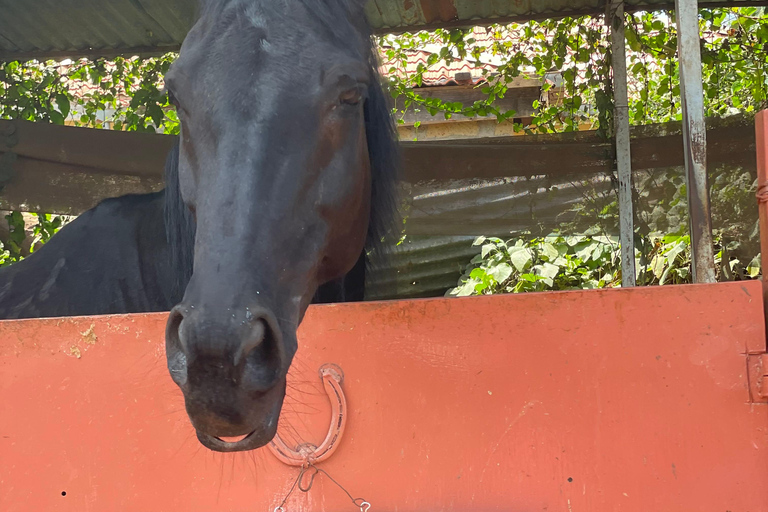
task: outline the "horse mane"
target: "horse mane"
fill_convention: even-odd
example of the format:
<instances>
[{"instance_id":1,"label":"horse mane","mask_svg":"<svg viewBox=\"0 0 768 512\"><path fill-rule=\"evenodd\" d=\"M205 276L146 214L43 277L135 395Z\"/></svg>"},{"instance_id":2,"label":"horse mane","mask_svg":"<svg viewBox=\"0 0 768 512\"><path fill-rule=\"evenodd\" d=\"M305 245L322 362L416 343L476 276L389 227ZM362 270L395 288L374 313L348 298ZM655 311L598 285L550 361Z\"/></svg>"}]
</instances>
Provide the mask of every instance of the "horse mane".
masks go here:
<instances>
[{"instance_id":1,"label":"horse mane","mask_svg":"<svg viewBox=\"0 0 768 512\"><path fill-rule=\"evenodd\" d=\"M182 199L180 188L178 164L179 158L179 143L178 138L167 157L165 165L165 183L164 220L166 231L166 237L171 257L172 267L176 274L174 280L172 297L182 298L188 282L191 278L193 269L194 246L196 226L193 215Z\"/></svg>"},{"instance_id":2,"label":"horse mane","mask_svg":"<svg viewBox=\"0 0 768 512\"><path fill-rule=\"evenodd\" d=\"M370 217L365 249L368 268L380 265L384 262L388 248L394 245L393 240L399 236L396 199L400 165L400 153L395 126L390 113L390 105L378 70L380 65L379 58L370 28L363 17L362 0L298 0L330 33L339 44L349 44L349 38L360 38L364 58L368 64L371 80L364 109L365 125L371 172L371 190ZM178 170L179 146L177 141L167 158L165 169L165 205L164 218L168 242L177 274L178 296L181 297L192 274L195 231L195 220L181 197ZM201 5L203 12L217 2L206 0Z\"/></svg>"}]
</instances>

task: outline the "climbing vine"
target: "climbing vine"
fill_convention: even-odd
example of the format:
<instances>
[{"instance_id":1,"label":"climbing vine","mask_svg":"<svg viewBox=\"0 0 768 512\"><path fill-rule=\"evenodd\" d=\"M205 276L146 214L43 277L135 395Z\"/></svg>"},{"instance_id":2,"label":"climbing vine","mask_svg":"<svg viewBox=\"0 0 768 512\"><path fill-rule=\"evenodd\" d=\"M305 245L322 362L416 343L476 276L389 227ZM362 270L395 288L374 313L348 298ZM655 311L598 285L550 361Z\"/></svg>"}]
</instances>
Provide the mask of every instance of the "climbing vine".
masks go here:
<instances>
[{"instance_id":1,"label":"climbing vine","mask_svg":"<svg viewBox=\"0 0 768 512\"><path fill-rule=\"evenodd\" d=\"M504 97L512 80L520 76L546 77L556 71L563 77L558 101L534 105L539 109L529 126L516 125L518 131L547 133L578 130L585 122L605 133L609 131L612 108L610 33L601 16L492 26L482 30L483 42L477 42L477 30L438 30L434 32L380 37L379 43L383 50L393 95L405 97L404 107L418 106L435 115L495 115L501 122L514 119L516 112L500 110L494 106L495 99ZM768 106L768 18L764 7L703 9L699 12L702 43L702 69L707 116L721 116L737 113L751 113ZM625 15L628 59L631 115L632 124L662 123L681 119L676 27L673 12L643 12ZM443 101L419 94L423 74L432 66L451 63L455 59L468 60L489 79L482 89L484 98L469 105ZM409 53L426 50L429 56L414 72L406 72ZM553 86L549 83L544 85L545 92Z\"/></svg>"},{"instance_id":2,"label":"climbing vine","mask_svg":"<svg viewBox=\"0 0 768 512\"><path fill-rule=\"evenodd\" d=\"M549 78L556 72L562 82L548 102L536 102L536 113L530 125L516 127L529 132L556 132L577 130L586 123L608 131L612 104L609 33L602 16L528 22L471 29L448 29L377 37L385 75L392 95L403 100L402 108L415 107L443 117L493 115L501 122L511 122L518 113L501 109L495 104L508 93L510 82L522 76L546 79L543 90L548 93L555 85ZM0 117L100 127L106 122L115 130L177 132L179 122L163 91L162 78L177 54L171 53L155 58L122 58L39 63L35 61L0 63ZM703 72L707 115L721 116L739 112L751 112L768 105L768 17L763 7L700 9ZM680 120L677 36L673 12L643 12L626 15L631 112L634 125ZM419 91L426 70L461 59L475 66L487 80L478 87L483 97L469 105L426 96ZM413 71L407 65L409 54L419 51L427 56Z\"/></svg>"}]
</instances>

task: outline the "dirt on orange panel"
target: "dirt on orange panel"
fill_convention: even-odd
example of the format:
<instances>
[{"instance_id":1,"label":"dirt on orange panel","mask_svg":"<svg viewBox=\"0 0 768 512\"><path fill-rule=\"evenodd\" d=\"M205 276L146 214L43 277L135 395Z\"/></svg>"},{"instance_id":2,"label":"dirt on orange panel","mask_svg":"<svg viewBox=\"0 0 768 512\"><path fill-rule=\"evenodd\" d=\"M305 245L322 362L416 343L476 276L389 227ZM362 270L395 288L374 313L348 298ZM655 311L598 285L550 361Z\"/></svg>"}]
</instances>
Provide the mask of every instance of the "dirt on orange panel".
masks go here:
<instances>
[{"instance_id":1,"label":"dirt on orange panel","mask_svg":"<svg viewBox=\"0 0 768 512\"><path fill-rule=\"evenodd\" d=\"M91 345L95 345L98 339L98 338L94 331L95 326L96 325L92 323L89 328L85 331L80 333L82 337L82 341L87 344Z\"/></svg>"}]
</instances>

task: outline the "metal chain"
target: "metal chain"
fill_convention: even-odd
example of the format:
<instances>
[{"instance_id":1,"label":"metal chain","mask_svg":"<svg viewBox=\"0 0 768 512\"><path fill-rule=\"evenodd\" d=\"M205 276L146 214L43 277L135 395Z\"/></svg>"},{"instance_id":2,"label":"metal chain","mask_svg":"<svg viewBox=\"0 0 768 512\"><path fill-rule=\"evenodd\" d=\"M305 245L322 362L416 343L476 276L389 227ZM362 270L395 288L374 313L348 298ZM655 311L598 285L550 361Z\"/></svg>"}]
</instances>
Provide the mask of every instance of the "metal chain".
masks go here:
<instances>
[{"instance_id":1,"label":"metal chain","mask_svg":"<svg viewBox=\"0 0 768 512\"><path fill-rule=\"evenodd\" d=\"M372 505L363 498L355 498L339 483L326 471L315 466L309 460L302 468L290 489L282 501L280 505L275 508L273 512L285 512L284 506L287 501L298 485L300 491L306 493L310 491L318 474L322 473L344 492L355 506L359 508L361 512L368 512ZM302 485L304 476L311 469L313 472L310 477L308 485Z\"/></svg>"}]
</instances>

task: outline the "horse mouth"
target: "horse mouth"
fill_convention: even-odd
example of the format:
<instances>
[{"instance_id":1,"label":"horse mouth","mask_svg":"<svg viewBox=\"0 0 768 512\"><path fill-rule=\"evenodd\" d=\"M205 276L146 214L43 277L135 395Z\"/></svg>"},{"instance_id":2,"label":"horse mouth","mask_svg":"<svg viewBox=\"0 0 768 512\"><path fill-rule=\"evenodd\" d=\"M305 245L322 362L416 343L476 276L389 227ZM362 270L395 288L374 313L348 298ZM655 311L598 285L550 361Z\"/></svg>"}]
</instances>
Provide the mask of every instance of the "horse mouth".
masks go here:
<instances>
[{"instance_id":1,"label":"horse mouth","mask_svg":"<svg viewBox=\"0 0 768 512\"><path fill-rule=\"evenodd\" d=\"M214 451L223 452L232 452L253 450L265 446L272 438L262 435L258 435L260 431L257 429L244 436L228 437L219 437L206 434L200 431L196 431L198 439L204 446Z\"/></svg>"}]
</instances>

